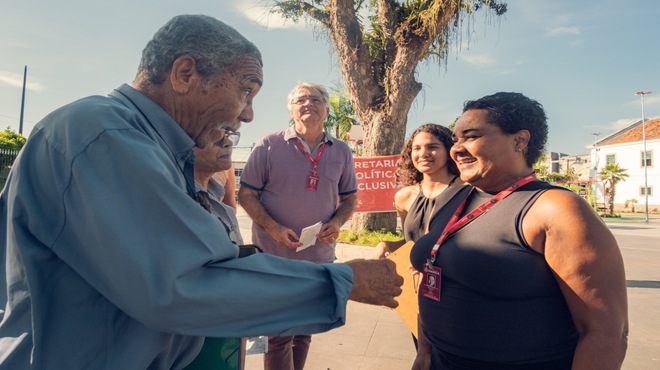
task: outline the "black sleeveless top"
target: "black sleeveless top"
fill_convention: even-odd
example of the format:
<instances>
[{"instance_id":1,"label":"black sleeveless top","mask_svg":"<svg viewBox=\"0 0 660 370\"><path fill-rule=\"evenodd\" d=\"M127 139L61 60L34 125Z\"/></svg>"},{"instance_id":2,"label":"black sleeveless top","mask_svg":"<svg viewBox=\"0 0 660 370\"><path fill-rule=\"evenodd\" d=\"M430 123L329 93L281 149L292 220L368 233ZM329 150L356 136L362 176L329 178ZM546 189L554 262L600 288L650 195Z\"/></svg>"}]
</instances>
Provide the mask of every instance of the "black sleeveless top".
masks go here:
<instances>
[{"instance_id":1,"label":"black sleeveless top","mask_svg":"<svg viewBox=\"0 0 660 370\"><path fill-rule=\"evenodd\" d=\"M434 198L429 198L424 195L419 183L419 191L408 212L403 225L403 235L406 242L411 241L415 241L424 235L429 229L429 225L432 218L439 210L461 187L454 185L454 182L458 176L455 176L444 190Z\"/></svg>"},{"instance_id":2,"label":"black sleeveless top","mask_svg":"<svg viewBox=\"0 0 660 370\"><path fill-rule=\"evenodd\" d=\"M442 269L440 302L419 296L420 317L424 324L423 329L434 350L483 362L511 364L532 364L573 357L578 337L563 295L554 276L542 255L532 250L523 239L521 226L523 217L529 208L540 195L552 186L544 182L534 181L522 187L447 239L439 249L435 264ZM453 213L470 191L467 185L433 218L428 234L417 241L411 252L411 263L420 272L430 255L430 251ZM470 197L466 209L473 209L493 195L483 193Z\"/></svg>"},{"instance_id":3,"label":"black sleeveless top","mask_svg":"<svg viewBox=\"0 0 660 370\"><path fill-rule=\"evenodd\" d=\"M431 212L435 207L437 198L427 198L420 189L419 193L408 211L406 218L403 225L403 235L406 242L411 241L415 241L425 234L431 217Z\"/></svg>"}]
</instances>

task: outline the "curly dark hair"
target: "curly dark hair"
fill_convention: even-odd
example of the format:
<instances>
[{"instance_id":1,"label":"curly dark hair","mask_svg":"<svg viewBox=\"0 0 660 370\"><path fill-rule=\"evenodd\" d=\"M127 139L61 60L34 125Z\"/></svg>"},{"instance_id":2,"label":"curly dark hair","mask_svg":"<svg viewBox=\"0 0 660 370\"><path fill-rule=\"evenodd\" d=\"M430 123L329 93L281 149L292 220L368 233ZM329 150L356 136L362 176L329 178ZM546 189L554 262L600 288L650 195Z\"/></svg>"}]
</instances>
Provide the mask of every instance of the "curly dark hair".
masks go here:
<instances>
[{"instance_id":1,"label":"curly dark hair","mask_svg":"<svg viewBox=\"0 0 660 370\"><path fill-rule=\"evenodd\" d=\"M483 109L487 111L487 121L499 127L504 133L513 134L526 129L530 134L530 138L525 156L526 162L530 167L537 161L541 154L548 137L548 131L547 118L542 105L536 101L529 98L520 93L512 92L500 92L486 96L476 100L465 102L463 112L473 109Z\"/></svg>"},{"instance_id":2,"label":"curly dark hair","mask_svg":"<svg viewBox=\"0 0 660 370\"><path fill-rule=\"evenodd\" d=\"M416 169L413 163L411 155L412 151L412 144L416 135L421 132L425 132L433 135L438 138L445 148L447 156L447 165L449 173L455 175L460 175L456 165L449 155L449 151L453 144L452 137L452 131L446 127L440 125L428 123L421 126L416 129L403 146L398 163L397 161L398 168L395 173L397 181L405 186L417 184L421 182L423 178L423 174Z\"/></svg>"}]
</instances>

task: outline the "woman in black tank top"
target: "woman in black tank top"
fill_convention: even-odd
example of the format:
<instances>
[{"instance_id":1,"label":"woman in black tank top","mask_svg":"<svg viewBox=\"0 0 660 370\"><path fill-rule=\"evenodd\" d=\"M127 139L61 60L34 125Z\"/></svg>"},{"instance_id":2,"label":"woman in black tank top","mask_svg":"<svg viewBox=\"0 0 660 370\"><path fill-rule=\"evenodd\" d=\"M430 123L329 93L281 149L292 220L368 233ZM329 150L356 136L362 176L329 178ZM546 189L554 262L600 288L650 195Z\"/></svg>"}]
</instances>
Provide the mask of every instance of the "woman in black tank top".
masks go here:
<instances>
[{"instance_id":1,"label":"woman in black tank top","mask_svg":"<svg viewBox=\"0 0 660 370\"><path fill-rule=\"evenodd\" d=\"M539 157L547 139L548 130L545 113L541 105L519 93L498 93L467 103L454 128L454 143L450 152L460 171L462 180L468 184L432 220L429 233L418 240L411 251L411 263L422 275L419 288L419 314L421 326L418 354L412 367L417 370L461 369L620 369L625 355L628 329L626 287L623 261L615 238L590 205L577 194L537 180L532 167Z\"/></svg>"}]
</instances>

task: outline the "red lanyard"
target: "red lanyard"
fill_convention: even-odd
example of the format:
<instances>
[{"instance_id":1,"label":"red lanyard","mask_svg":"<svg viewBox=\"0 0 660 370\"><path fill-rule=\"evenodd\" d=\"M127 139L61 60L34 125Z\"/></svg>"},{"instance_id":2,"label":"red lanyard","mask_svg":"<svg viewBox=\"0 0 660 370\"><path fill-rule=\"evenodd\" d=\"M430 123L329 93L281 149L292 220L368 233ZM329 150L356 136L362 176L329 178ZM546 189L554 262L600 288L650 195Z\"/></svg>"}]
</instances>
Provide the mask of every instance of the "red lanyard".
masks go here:
<instances>
[{"instance_id":1,"label":"red lanyard","mask_svg":"<svg viewBox=\"0 0 660 370\"><path fill-rule=\"evenodd\" d=\"M307 158L312 164L312 171L311 169L312 174L316 175L317 173L317 166L324 152L327 143L325 142L322 144L318 154L317 155L315 159L310 155L303 144L299 138L296 138L297 140L298 145Z\"/></svg>"},{"instance_id":2,"label":"red lanyard","mask_svg":"<svg viewBox=\"0 0 660 370\"><path fill-rule=\"evenodd\" d=\"M524 185L536 179L535 173L531 174L518 180L513 184L507 188L501 191L466 215L459 220L461 214L466 205L471 193L475 189L472 189L466 198L461 203L448 222L443 231L431 250L431 257L427 262L430 267L434 262L438 251L442 243L451 235L489 210L493 206Z\"/></svg>"}]
</instances>

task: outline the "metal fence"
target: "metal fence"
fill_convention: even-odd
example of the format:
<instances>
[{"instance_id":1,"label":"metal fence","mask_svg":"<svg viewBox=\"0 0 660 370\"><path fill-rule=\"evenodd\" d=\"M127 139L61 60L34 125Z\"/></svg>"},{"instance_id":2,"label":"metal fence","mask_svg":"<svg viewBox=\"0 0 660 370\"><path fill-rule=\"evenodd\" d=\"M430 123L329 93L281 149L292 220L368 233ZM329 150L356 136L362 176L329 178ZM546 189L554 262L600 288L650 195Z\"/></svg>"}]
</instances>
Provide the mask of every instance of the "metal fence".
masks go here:
<instances>
[{"instance_id":1,"label":"metal fence","mask_svg":"<svg viewBox=\"0 0 660 370\"><path fill-rule=\"evenodd\" d=\"M0 149L0 189L3 188L8 176L10 170L13 163L15 159L18 154L18 151L9 149Z\"/></svg>"}]
</instances>

